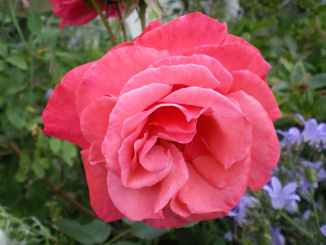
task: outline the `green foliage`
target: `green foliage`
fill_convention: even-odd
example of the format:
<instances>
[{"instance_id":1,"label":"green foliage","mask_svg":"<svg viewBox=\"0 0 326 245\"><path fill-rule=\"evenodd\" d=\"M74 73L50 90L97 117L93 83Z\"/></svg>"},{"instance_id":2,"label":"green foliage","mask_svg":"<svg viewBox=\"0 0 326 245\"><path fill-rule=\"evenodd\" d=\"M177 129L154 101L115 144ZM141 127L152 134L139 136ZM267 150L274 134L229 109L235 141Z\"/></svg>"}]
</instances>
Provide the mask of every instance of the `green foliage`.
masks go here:
<instances>
[{"instance_id":1,"label":"green foliage","mask_svg":"<svg viewBox=\"0 0 326 245\"><path fill-rule=\"evenodd\" d=\"M83 206L90 210L87 187L82 165L77 147L70 143L43 135L41 116L49 94L65 73L72 68L99 58L112 46L105 30L98 20L84 26L66 27L62 30L58 29L59 19L52 14L48 0L30 0L31 9L23 9L19 0L5 0L0 2L0 172L0 229L4 230L10 238L30 244L109 244L124 245L147 244L212 244L216 245L229 244L222 236L234 226L232 218L225 218L214 221L194 223L184 228L169 230L154 229L143 223L126 221L117 221L109 225L94 219L93 215L81 211L61 196L63 192ZM201 11L221 21L227 21L229 32L242 37L257 47L272 67L267 79L272 88L281 108L283 118L276 123L277 128L286 128L298 121L294 119L297 112L306 118L315 117L322 121L326 121L326 26L326 5L317 0L269 1L240 1L240 15L233 19L229 17L230 9L224 0L205 1L193 0L183 2L182 8L171 7L172 16L194 11ZM269 227L271 223L263 218L275 215L262 207L270 205L266 202L249 213L256 223L239 229L235 237L238 244L270 244ZM292 244L303 238L287 231ZM311 172L309 178L316 178L315 173ZM321 221L325 223L326 218L322 216ZM176 1L170 0L171 6ZM118 34L118 40L123 35Z\"/></svg>"}]
</instances>

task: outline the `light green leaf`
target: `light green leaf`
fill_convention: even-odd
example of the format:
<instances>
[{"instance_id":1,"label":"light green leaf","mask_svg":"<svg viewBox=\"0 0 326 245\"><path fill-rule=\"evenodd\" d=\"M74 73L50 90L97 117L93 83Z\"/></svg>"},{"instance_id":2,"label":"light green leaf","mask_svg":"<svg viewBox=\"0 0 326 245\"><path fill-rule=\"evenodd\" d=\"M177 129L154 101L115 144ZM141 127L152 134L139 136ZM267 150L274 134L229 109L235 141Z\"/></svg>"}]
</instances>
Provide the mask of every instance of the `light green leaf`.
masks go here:
<instances>
[{"instance_id":1,"label":"light green leaf","mask_svg":"<svg viewBox=\"0 0 326 245\"><path fill-rule=\"evenodd\" d=\"M40 164L38 161L35 161L32 165L32 167L31 167L35 175L39 178L43 178L45 174L45 170L44 169Z\"/></svg>"},{"instance_id":2,"label":"light green leaf","mask_svg":"<svg viewBox=\"0 0 326 245\"><path fill-rule=\"evenodd\" d=\"M298 84L303 82L304 74L305 74L305 70L302 62L299 62L295 64L291 72L290 78L292 83L294 84Z\"/></svg>"},{"instance_id":3,"label":"light green leaf","mask_svg":"<svg viewBox=\"0 0 326 245\"><path fill-rule=\"evenodd\" d=\"M150 240L159 237L168 231L165 229L152 228L149 224L140 222L132 222L134 223L132 226L131 233L135 236L141 239L145 239Z\"/></svg>"},{"instance_id":4,"label":"light green leaf","mask_svg":"<svg viewBox=\"0 0 326 245\"><path fill-rule=\"evenodd\" d=\"M326 73L322 73L311 77L309 81L309 88L314 89L312 90L316 89L319 89L325 87L326 87Z\"/></svg>"},{"instance_id":5,"label":"light green leaf","mask_svg":"<svg viewBox=\"0 0 326 245\"><path fill-rule=\"evenodd\" d=\"M61 140L60 140L56 138L51 138L49 144L50 144L50 148L53 153L56 154L60 151L61 147Z\"/></svg>"},{"instance_id":6,"label":"light green leaf","mask_svg":"<svg viewBox=\"0 0 326 245\"><path fill-rule=\"evenodd\" d=\"M23 54L19 53L14 53L6 59L7 61L8 62L12 64L13 65L14 65L23 70L27 70L27 63L26 58Z\"/></svg>"},{"instance_id":7,"label":"light green leaf","mask_svg":"<svg viewBox=\"0 0 326 245\"><path fill-rule=\"evenodd\" d=\"M108 238L111 233L111 227L106 223L102 221L97 219L92 221L91 223L84 225L82 225L72 220L66 219L62 219L56 222L55 223L55 224L59 229L61 231L76 241L77 241L82 244L86 245L90 245L98 243L102 243Z\"/></svg>"},{"instance_id":8,"label":"light green leaf","mask_svg":"<svg viewBox=\"0 0 326 245\"><path fill-rule=\"evenodd\" d=\"M6 114L8 119L16 128L21 129L25 126L26 122L24 118L22 116L20 112L21 111L14 107L8 107L6 111Z\"/></svg>"},{"instance_id":9,"label":"light green leaf","mask_svg":"<svg viewBox=\"0 0 326 245\"><path fill-rule=\"evenodd\" d=\"M65 141L63 141L62 146L62 150L63 152L62 157L63 155L63 159L71 168L73 164L72 158L76 157L77 155L77 151L76 146L69 142Z\"/></svg>"},{"instance_id":10,"label":"light green leaf","mask_svg":"<svg viewBox=\"0 0 326 245\"><path fill-rule=\"evenodd\" d=\"M37 34L40 33L43 24L41 18L41 17L39 13L32 9L29 13L28 15L27 24L28 28L33 34Z\"/></svg>"}]
</instances>

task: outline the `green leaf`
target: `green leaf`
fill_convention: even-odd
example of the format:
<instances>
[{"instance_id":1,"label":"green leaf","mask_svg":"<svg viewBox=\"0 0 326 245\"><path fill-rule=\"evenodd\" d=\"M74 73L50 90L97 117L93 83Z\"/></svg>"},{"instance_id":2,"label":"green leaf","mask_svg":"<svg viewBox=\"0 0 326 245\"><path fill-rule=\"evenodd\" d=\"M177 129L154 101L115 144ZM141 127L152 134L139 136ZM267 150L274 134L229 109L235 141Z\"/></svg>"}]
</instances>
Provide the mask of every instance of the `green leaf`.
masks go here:
<instances>
[{"instance_id":1,"label":"green leaf","mask_svg":"<svg viewBox=\"0 0 326 245\"><path fill-rule=\"evenodd\" d=\"M137 222L133 222L131 233L135 236L141 239L145 239L150 240L159 237L168 231L165 229L152 228L148 223Z\"/></svg>"},{"instance_id":2,"label":"green leaf","mask_svg":"<svg viewBox=\"0 0 326 245\"><path fill-rule=\"evenodd\" d=\"M61 140L60 140L56 138L51 138L49 144L50 144L50 148L53 153L56 154L60 151L61 147Z\"/></svg>"},{"instance_id":3,"label":"green leaf","mask_svg":"<svg viewBox=\"0 0 326 245\"><path fill-rule=\"evenodd\" d=\"M312 114L317 116L318 117L325 116L326 114L326 95L320 97L315 101L313 105Z\"/></svg>"},{"instance_id":4,"label":"green leaf","mask_svg":"<svg viewBox=\"0 0 326 245\"><path fill-rule=\"evenodd\" d=\"M314 89L312 90L319 89L325 87L326 87L326 73L322 73L311 77L309 81L309 88Z\"/></svg>"},{"instance_id":5,"label":"green leaf","mask_svg":"<svg viewBox=\"0 0 326 245\"><path fill-rule=\"evenodd\" d=\"M26 58L23 54L19 53L14 53L6 59L7 61L8 62L12 64L13 65L14 65L23 70L27 70L27 63Z\"/></svg>"},{"instance_id":6,"label":"green leaf","mask_svg":"<svg viewBox=\"0 0 326 245\"><path fill-rule=\"evenodd\" d=\"M62 219L56 222L55 223L55 224L59 229L61 231L68 236L82 244L87 245L95 244L98 243L102 243L108 238L111 233L111 227L106 223L102 221L97 219L92 221L91 223L84 225L82 225L72 220L66 219Z\"/></svg>"},{"instance_id":7,"label":"green leaf","mask_svg":"<svg viewBox=\"0 0 326 245\"><path fill-rule=\"evenodd\" d=\"M29 30L34 34L39 34L42 28L43 23L42 22L41 17L39 13L32 9L29 13L27 21L27 25Z\"/></svg>"},{"instance_id":8,"label":"green leaf","mask_svg":"<svg viewBox=\"0 0 326 245\"><path fill-rule=\"evenodd\" d=\"M47 158L41 158L39 159L38 160L39 164L45 169L49 169L50 168L50 164L51 160Z\"/></svg>"},{"instance_id":9,"label":"green leaf","mask_svg":"<svg viewBox=\"0 0 326 245\"><path fill-rule=\"evenodd\" d=\"M6 114L8 119L16 128L21 129L25 126L26 122L24 118L21 115L23 114L17 108L13 107L8 107L6 111Z\"/></svg>"},{"instance_id":10,"label":"green leaf","mask_svg":"<svg viewBox=\"0 0 326 245\"><path fill-rule=\"evenodd\" d=\"M64 161L65 161L71 168L73 164L72 159L73 158L77 156L77 151L76 146L69 142L65 141L63 141L62 146L62 148L61 146L63 152L62 156Z\"/></svg>"},{"instance_id":11,"label":"green leaf","mask_svg":"<svg viewBox=\"0 0 326 245\"><path fill-rule=\"evenodd\" d=\"M292 83L294 84L298 84L303 82L303 80L305 72L304 67L302 62L299 62L295 64L291 72L290 78Z\"/></svg>"},{"instance_id":12,"label":"green leaf","mask_svg":"<svg viewBox=\"0 0 326 245\"><path fill-rule=\"evenodd\" d=\"M0 43L0 56L5 57L7 57L8 53L8 48L6 43Z\"/></svg>"},{"instance_id":13,"label":"green leaf","mask_svg":"<svg viewBox=\"0 0 326 245\"><path fill-rule=\"evenodd\" d=\"M31 167L35 175L39 178L43 178L45 174L45 171L41 164L37 161L35 161L32 165L32 167Z\"/></svg>"}]
</instances>

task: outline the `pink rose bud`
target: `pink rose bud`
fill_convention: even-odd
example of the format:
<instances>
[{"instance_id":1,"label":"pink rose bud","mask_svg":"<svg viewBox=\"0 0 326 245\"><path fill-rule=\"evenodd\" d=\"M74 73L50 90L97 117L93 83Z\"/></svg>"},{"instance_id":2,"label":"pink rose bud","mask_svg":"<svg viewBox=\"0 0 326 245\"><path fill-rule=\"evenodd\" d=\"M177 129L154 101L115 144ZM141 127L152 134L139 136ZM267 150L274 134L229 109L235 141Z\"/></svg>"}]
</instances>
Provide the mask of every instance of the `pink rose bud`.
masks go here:
<instances>
[{"instance_id":1,"label":"pink rose bud","mask_svg":"<svg viewBox=\"0 0 326 245\"><path fill-rule=\"evenodd\" d=\"M62 19L59 26L61 30L65 25L82 25L87 23L96 18L98 14L96 10L92 5L91 0L69 0L71 1L63 0L49 0L53 7L53 11L55 15ZM103 2L98 1L98 3L104 13L106 17L117 17L118 13L115 4L101 3Z\"/></svg>"},{"instance_id":2,"label":"pink rose bud","mask_svg":"<svg viewBox=\"0 0 326 245\"><path fill-rule=\"evenodd\" d=\"M99 60L78 67L67 73L56 87L43 114L44 133L73 143L83 148L82 155L90 196L91 206L100 218L108 222L126 217L131 220L148 222L153 227L176 227L195 221L221 218L236 206L248 187L254 191L260 190L270 180L270 170L276 166L280 155L278 139L273 124L281 115L273 94L265 79L270 67L258 50L241 38L228 34L226 24L199 13L191 13L163 25L158 21L152 22L134 42L120 44L109 51Z\"/></svg>"}]
</instances>

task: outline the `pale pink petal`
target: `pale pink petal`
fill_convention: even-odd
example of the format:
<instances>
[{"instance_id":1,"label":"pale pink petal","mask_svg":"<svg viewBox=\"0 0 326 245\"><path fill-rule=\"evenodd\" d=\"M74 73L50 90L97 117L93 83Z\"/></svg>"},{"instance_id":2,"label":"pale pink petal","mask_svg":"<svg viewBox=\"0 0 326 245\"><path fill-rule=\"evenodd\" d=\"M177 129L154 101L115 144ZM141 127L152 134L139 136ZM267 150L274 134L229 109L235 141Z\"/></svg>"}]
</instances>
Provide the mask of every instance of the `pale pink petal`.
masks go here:
<instances>
[{"instance_id":1,"label":"pale pink petal","mask_svg":"<svg viewBox=\"0 0 326 245\"><path fill-rule=\"evenodd\" d=\"M219 44L225 40L227 32L226 23L220 24L217 19L214 19L197 12L182 16L168 23L157 27L146 33L141 37L135 40L134 44L138 46L142 46L154 48L160 50L168 50L171 55L179 54L181 50L195 47L206 44Z\"/></svg>"},{"instance_id":2,"label":"pale pink petal","mask_svg":"<svg viewBox=\"0 0 326 245\"><path fill-rule=\"evenodd\" d=\"M210 151L218 161L220 163L226 168L231 167L234 163L243 159L249 151L251 146L251 124L242 112L238 110L236 106L228 99L219 93L212 90L195 87L189 87L187 88L180 89L170 94L162 100L162 102L175 103L186 105L193 105L208 109L209 110L199 118L197 124L197 132L206 142Z\"/></svg>"},{"instance_id":3,"label":"pale pink petal","mask_svg":"<svg viewBox=\"0 0 326 245\"><path fill-rule=\"evenodd\" d=\"M186 64L184 65L163 66L155 68L149 68L141 72L134 76L128 81L123 89L122 88L121 94L125 93L136 88L153 83L158 83L176 85L196 86L200 87L209 88L213 88L221 91L222 86L220 82L216 79L210 70L204 66L200 65L192 64Z\"/></svg>"},{"instance_id":4,"label":"pale pink petal","mask_svg":"<svg viewBox=\"0 0 326 245\"><path fill-rule=\"evenodd\" d=\"M220 88L222 92L222 93L226 93L230 87L232 83L232 76L222 64L217 60L209 56L205 55L198 55L194 54L196 55L186 56L171 56L164 58L161 59L152 64L150 67L170 66L174 65L187 64L195 64L204 66L210 70L217 80L221 83L221 87Z\"/></svg>"},{"instance_id":5,"label":"pale pink petal","mask_svg":"<svg viewBox=\"0 0 326 245\"><path fill-rule=\"evenodd\" d=\"M218 189L212 185L203 178L197 172L192 166L192 165L188 163L189 179L184 187L180 190L178 194L178 198L181 202L185 204L192 214L204 214L218 212L227 212L236 206L240 200L245 191L247 187L248 178L248 174L250 167L248 166L238 179L238 180L235 184L222 189ZM251 164L250 163L250 157L247 156L247 165Z\"/></svg>"},{"instance_id":6,"label":"pale pink petal","mask_svg":"<svg viewBox=\"0 0 326 245\"><path fill-rule=\"evenodd\" d=\"M78 85L80 81L80 76L81 78L93 63L89 63L84 65L77 67L67 73L62 79L61 84L57 85L49 100L47 105L44 111L43 110L42 120L44 124L44 133L48 135L69 141L83 148L89 147L89 143L85 139L82 134L80 128L80 121L78 115L76 111L75 102L75 92Z\"/></svg>"},{"instance_id":7,"label":"pale pink petal","mask_svg":"<svg viewBox=\"0 0 326 245\"><path fill-rule=\"evenodd\" d=\"M239 91L240 92L235 92L229 95L230 98L237 101L242 110L250 120L253 125L252 135L253 134L252 140L251 155L251 167L249 175L249 187L254 191L260 190L270 179L270 170L275 167L279 159L280 153L279 148L279 144L275 129L273 124L271 120L260 103L250 96L243 92Z\"/></svg>"},{"instance_id":8,"label":"pale pink petal","mask_svg":"<svg viewBox=\"0 0 326 245\"><path fill-rule=\"evenodd\" d=\"M119 177L109 170L107 177L107 183L109 194L111 198L113 203L119 210L119 211L129 219L135 221L141 221L145 219L152 219L163 218L162 212L155 213L154 208L157 197L160 189L160 185L155 185L150 187L146 187L139 189L135 189L127 188L122 185Z\"/></svg>"},{"instance_id":9,"label":"pale pink petal","mask_svg":"<svg viewBox=\"0 0 326 245\"><path fill-rule=\"evenodd\" d=\"M141 151L139 155L139 160L140 164L148 171L153 172L161 171L160 170L168 168L169 164L170 160L171 162L170 154L168 154L167 149L159 145L152 144L157 142L153 140L152 141L153 137L145 142L144 146ZM151 144L147 144L148 141ZM172 154L174 153L173 151Z\"/></svg>"},{"instance_id":10,"label":"pale pink petal","mask_svg":"<svg viewBox=\"0 0 326 245\"><path fill-rule=\"evenodd\" d=\"M205 45L186 50L182 53L183 55L204 54L212 57L217 59L225 67L230 71L245 70L251 71L263 79L265 79L269 70L271 66L267 63L256 48L248 46L239 42L237 43L230 43L219 45Z\"/></svg>"},{"instance_id":11,"label":"pale pink petal","mask_svg":"<svg viewBox=\"0 0 326 245\"><path fill-rule=\"evenodd\" d=\"M234 184L238 181L242 173L246 171L246 166L248 168L247 159L242 160L233 164L230 168L226 169L219 163L216 160L211 154L205 154L191 160L191 161L198 174L202 176L204 179L217 188L221 189Z\"/></svg>"},{"instance_id":12,"label":"pale pink petal","mask_svg":"<svg viewBox=\"0 0 326 245\"><path fill-rule=\"evenodd\" d=\"M105 163L105 159L101 151L101 143L103 142L93 142L88 149L89 151L88 156L88 160L89 164L93 165L99 163Z\"/></svg>"},{"instance_id":13,"label":"pale pink petal","mask_svg":"<svg viewBox=\"0 0 326 245\"><path fill-rule=\"evenodd\" d=\"M112 95L116 96L119 95L120 91L126 82L134 75L145 69L148 65L161 58L167 55L167 53L163 51L162 52L152 49L144 47L124 46L124 47L113 49L108 52L99 60L94 63L85 74L77 90L76 104L78 113L80 113L83 109L87 105L96 98L105 95Z\"/></svg>"},{"instance_id":14,"label":"pale pink petal","mask_svg":"<svg viewBox=\"0 0 326 245\"><path fill-rule=\"evenodd\" d=\"M116 99L111 97L103 96L96 99L89 104L82 112L80 116L80 127L83 135L89 142L98 141L102 141L106 133L107 128L110 114L112 110L116 103Z\"/></svg>"},{"instance_id":15,"label":"pale pink petal","mask_svg":"<svg viewBox=\"0 0 326 245\"><path fill-rule=\"evenodd\" d=\"M239 91L243 91L257 100L264 108L269 115L273 122L281 117L281 114L274 96L272 90L268 86L266 82L256 75L248 71L242 70L240 71L235 71L232 73L233 77L233 83L231 88L229 92Z\"/></svg>"},{"instance_id":16,"label":"pale pink petal","mask_svg":"<svg viewBox=\"0 0 326 245\"><path fill-rule=\"evenodd\" d=\"M124 217L116 208L112 202L108 193L108 189L106 181L107 177L107 170L103 164L90 165L87 160L88 158L88 149L81 152L83 160L86 177L88 186L91 205L98 217L106 222L109 222L121 219Z\"/></svg>"}]
</instances>

